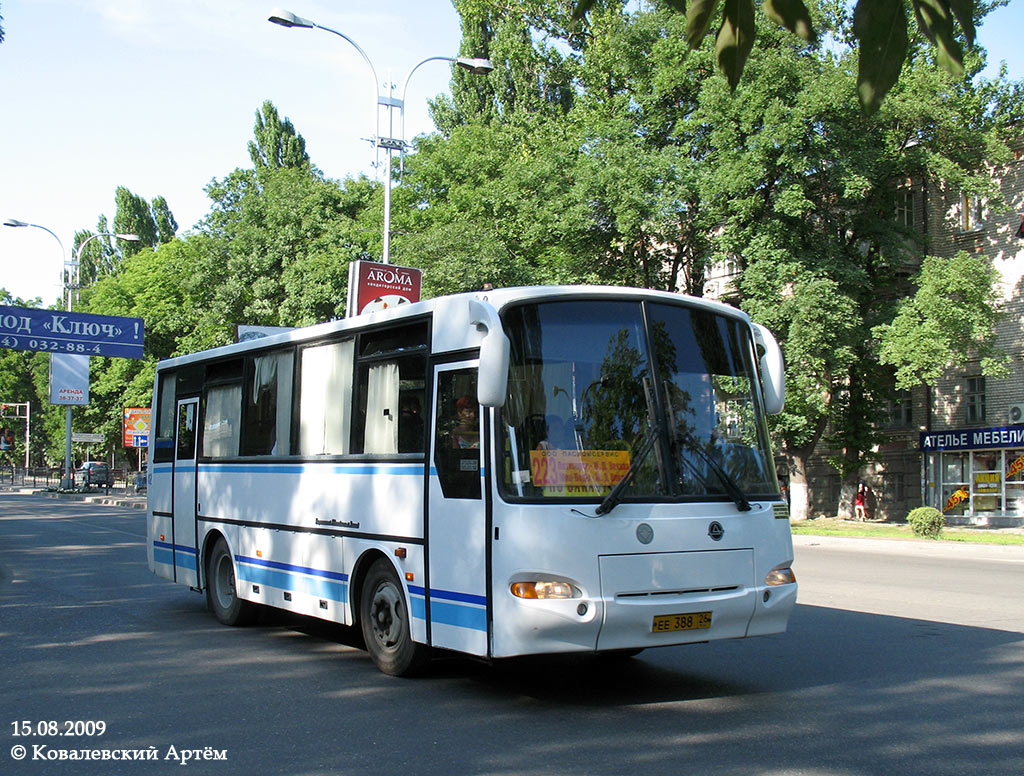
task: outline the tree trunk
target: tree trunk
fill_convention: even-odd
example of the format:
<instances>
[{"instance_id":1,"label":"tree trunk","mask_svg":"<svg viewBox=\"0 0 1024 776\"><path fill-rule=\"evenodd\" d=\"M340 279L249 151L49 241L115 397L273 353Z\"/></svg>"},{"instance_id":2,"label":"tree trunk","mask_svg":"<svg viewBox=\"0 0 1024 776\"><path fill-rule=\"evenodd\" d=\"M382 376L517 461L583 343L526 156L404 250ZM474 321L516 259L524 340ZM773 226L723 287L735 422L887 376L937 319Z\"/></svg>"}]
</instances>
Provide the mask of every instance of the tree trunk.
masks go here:
<instances>
[{"instance_id":1,"label":"tree trunk","mask_svg":"<svg viewBox=\"0 0 1024 776\"><path fill-rule=\"evenodd\" d=\"M810 494L806 467L808 456L804 451L791 451L787 456L787 462L789 478L790 521L802 521L808 519L810 515Z\"/></svg>"},{"instance_id":2,"label":"tree trunk","mask_svg":"<svg viewBox=\"0 0 1024 776\"><path fill-rule=\"evenodd\" d=\"M841 519L847 520L855 518L854 509L854 500L859 482L858 476L854 475L842 478L839 500L837 507L837 516Z\"/></svg>"}]
</instances>

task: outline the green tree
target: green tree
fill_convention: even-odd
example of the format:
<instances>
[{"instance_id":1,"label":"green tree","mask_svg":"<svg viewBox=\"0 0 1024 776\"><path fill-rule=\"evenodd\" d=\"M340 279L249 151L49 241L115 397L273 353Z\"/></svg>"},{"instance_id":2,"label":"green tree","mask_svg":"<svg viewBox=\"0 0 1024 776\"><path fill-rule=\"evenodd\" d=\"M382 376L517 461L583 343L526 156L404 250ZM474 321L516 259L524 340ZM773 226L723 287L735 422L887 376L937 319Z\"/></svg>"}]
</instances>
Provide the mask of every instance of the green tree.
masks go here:
<instances>
[{"instance_id":1,"label":"green tree","mask_svg":"<svg viewBox=\"0 0 1024 776\"><path fill-rule=\"evenodd\" d=\"M157 237L157 242L160 244L168 243L174 238L178 228L178 224L173 215L166 200L163 196L158 196L152 200L151 210L156 227Z\"/></svg>"},{"instance_id":2,"label":"green tree","mask_svg":"<svg viewBox=\"0 0 1024 776\"><path fill-rule=\"evenodd\" d=\"M115 193L115 202L116 210L111 230L116 233L136 234L140 241L126 243L122 250L123 256L128 257L148 247L156 245L159 241L157 224L149 203L123 186L118 186Z\"/></svg>"},{"instance_id":3,"label":"green tree","mask_svg":"<svg viewBox=\"0 0 1024 776\"><path fill-rule=\"evenodd\" d=\"M961 252L950 258L926 257L915 280L916 289L913 295L899 301L895 315L891 322L877 326L873 332L881 344L879 351L879 362L895 369L896 389L906 389L934 382L950 369L978 360L984 374L997 377L1006 376L1006 355L994 346L995 327L999 319L1000 296L998 292L999 274L987 257Z\"/></svg>"},{"instance_id":4,"label":"green tree","mask_svg":"<svg viewBox=\"0 0 1024 776\"><path fill-rule=\"evenodd\" d=\"M113 226L108 228L107 216L100 214L95 232L81 230L75 233L71 254L78 256L80 247L87 242L81 252L79 272L80 285L87 286L102 277L116 274L119 270L123 259L150 247L169 242L174 239L178 225L165 198L158 195L150 204L124 187L117 187L115 194L116 211ZM111 237L91 239L94 234L108 234L112 232L137 235L140 239L136 241L121 240Z\"/></svg>"},{"instance_id":5,"label":"green tree","mask_svg":"<svg viewBox=\"0 0 1024 776\"><path fill-rule=\"evenodd\" d=\"M778 34L754 51L746 68L744 98L737 101L724 86L709 85L702 93L700 112L709 129L708 165L715 171L705 197L716 201L722 224L715 244L719 257L735 257L745 268L741 285L746 310L779 333L787 360L788 406L774 426L788 459L795 517L806 514L806 461L824 440L843 482L838 513L850 512L858 473L880 439L875 420L892 388L891 372L883 366L874 332L885 332L896 311L901 277L917 264L922 247L918 237L894 219L896 183L913 177L983 187L983 161L1007 158L1000 131L1016 117L991 111L993 93L1010 87L1006 84L975 85L967 78L955 79L932 65L924 48L912 51L905 74L876 114L864 114L846 98L856 78L852 56L813 55ZM986 332L976 328L974 345L985 349ZM981 58L972 58L972 70L980 69Z\"/></svg>"},{"instance_id":6,"label":"green tree","mask_svg":"<svg viewBox=\"0 0 1024 776\"><path fill-rule=\"evenodd\" d=\"M305 141L296 131L291 121L287 118L281 119L276 108L270 100L263 102L261 111L257 112L254 130L255 139L248 143L249 153L254 166L258 170L265 168L302 167L309 164L309 158L305 150Z\"/></svg>"},{"instance_id":7,"label":"green tree","mask_svg":"<svg viewBox=\"0 0 1024 776\"><path fill-rule=\"evenodd\" d=\"M891 369L881 362L874 331L894 319L901 280L920 261L921 239L893 219L896 181L927 178L976 192L984 191L983 161L1007 158L1001 132L1020 115L1019 88L1004 81L971 81L982 65L982 53L968 49L968 74L957 79L936 66L925 39L912 38L903 75L878 111L866 114L851 98L858 80L853 19L827 0L810 8L830 47L807 43L771 25L759 25L761 37L745 64L743 93L733 93L726 79L711 78L719 55L709 43L689 52L684 18L659 2L649 11L624 11L621 3L594 5L583 36L561 25L562 5L524 0L500 5L479 0L457 5L465 20L487 19L479 37L493 49L505 19L514 19L528 39L571 52L560 72L572 74L574 98L552 110L519 98L530 90L494 88L512 81L499 57L490 101L475 102L456 85L452 105L441 138L421 139L399 196L408 198L402 219L422 245L436 231L468 224L490 255L513 257L520 270L539 282L580 281L616 282L700 292L708 262L733 262L743 274L735 299L780 335L788 362L789 400L786 412L774 421L776 436L789 460L797 515L807 508L806 460L825 442L844 481L840 510L850 502L858 473L878 439L873 423L892 388ZM447 242L445 276L476 280L477 275L456 240Z\"/></svg>"},{"instance_id":8,"label":"green tree","mask_svg":"<svg viewBox=\"0 0 1024 776\"><path fill-rule=\"evenodd\" d=\"M907 6L911 5L920 35L933 43L935 60L952 76L961 77L965 73L963 42L973 46L977 19L992 8L1005 4L1008 0L977 4L971 0L858 0L844 40L856 42L859 49L857 95L865 112L874 113L897 81L904 65L912 56L911 33L907 16ZM728 80L731 89L736 90L754 46L758 22L753 0L665 0L665 4L686 18L686 41L695 49L708 37L713 34L718 67ZM814 43L818 37L815 28L821 24L807 7L801 0L763 0L764 15L808 43ZM581 20L598 0L577 0L573 19ZM846 15L846 8L837 4L830 10L837 15Z\"/></svg>"}]
</instances>

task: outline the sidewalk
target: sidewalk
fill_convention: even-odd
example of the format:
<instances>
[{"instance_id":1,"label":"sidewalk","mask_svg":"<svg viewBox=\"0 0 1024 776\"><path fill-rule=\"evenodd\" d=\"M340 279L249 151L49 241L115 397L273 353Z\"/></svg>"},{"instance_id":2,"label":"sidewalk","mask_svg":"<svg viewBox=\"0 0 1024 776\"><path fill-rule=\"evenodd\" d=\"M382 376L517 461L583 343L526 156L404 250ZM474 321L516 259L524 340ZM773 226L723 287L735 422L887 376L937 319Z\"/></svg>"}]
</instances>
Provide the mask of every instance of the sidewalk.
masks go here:
<instances>
[{"instance_id":1,"label":"sidewalk","mask_svg":"<svg viewBox=\"0 0 1024 776\"><path fill-rule=\"evenodd\" d=\"M0 493L10 493L26 495L40 495L56 499L79 501L109 506L140 509L146 509L146 493L136 494L126 492L124 488L112 488L109 492L99 488L89 493L68 493L48 492L45 488L26 486L12 486L8 484L0 484Z\"/></svg>"}]
</instances>

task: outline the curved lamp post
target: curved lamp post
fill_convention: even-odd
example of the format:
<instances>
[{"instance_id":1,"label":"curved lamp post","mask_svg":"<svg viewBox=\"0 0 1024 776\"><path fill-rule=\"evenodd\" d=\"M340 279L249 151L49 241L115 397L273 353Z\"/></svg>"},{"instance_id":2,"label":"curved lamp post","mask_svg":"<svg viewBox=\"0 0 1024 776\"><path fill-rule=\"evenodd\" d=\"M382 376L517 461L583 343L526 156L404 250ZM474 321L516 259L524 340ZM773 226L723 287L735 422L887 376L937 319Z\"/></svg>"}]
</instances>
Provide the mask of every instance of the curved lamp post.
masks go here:
<instances>
[{"instance_id":1,"label":"curved lamp post","mask_svg":"<svg viewBox=\"0 0 1024 776\"><path fill-rule=\"evenodd\" d=\"M32 223L28 223L17 219L7 219L3 225L9 227L30 227L42 229L47 232L56 239L61 250L61 259L63 267L62 271L61 286L67 296L66 303L67 310L71 311L71 301L68 289L68 280L67 276L68 270L65 250L62 242L58 236L50 229L42 225Z\"/></svg>"},{"instance_id":2,"label":"curved lamp post","mask_svg":"<svg viewBox=\"0 0 1024 776\"><path fill-rule=\"evenodd\" d=\"M392 155L397 149L404 159L405 144L404 135L404 109L406 89L412 75L421 65L431 61L448 61L475 74L485 74L493 71L493 66L488 59L438 56L427 58L417 64L409 71L403 86L401 99L379 93L379 81L374 66L365 52L355 41L343 33L296 15L284 9L274 8L267 20L282 27L314 28L335 34L350 43L359 53L369 68L373 79L373 114L375 118L374 134L371 140L375 147L384 149L386 153L384 218L383 233L382 263L390 263L390 238L392 171ZM389 127L389 137L380 136L380 106L388 107ZM397 138L390 136L393 128L392 112L395 108L399 110L401 135ZM392 92L395 87L392 83L387 91Z\"/></svg>"},{"instance_id":3,"label":"curved lamp post","mask_svg":"<svg viewBox=\"0 0 1024 776\"><path fill-rule=\"evenodd\" d=\"M140 236L136 234L126 233L98 233L89 236L80 243L75 253L75 257L71 267L74 271L74 279L73 284L69 285L69 301L68 310L71 311L70 298L71 289L77 290L80 286L80 275L81 257L84 247L91 241L100 237L112 237L123 240L135 242L141 240Z\"/></svg>"}]
</instances>

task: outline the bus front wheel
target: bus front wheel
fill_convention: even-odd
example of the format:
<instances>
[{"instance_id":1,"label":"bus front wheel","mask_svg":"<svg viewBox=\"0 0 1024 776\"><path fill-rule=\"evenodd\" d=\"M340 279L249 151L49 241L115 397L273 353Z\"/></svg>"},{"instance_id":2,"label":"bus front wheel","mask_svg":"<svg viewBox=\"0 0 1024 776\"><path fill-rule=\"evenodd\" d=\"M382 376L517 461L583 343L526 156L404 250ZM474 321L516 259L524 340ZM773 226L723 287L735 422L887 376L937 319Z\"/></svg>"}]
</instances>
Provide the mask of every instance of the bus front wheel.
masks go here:
<instances>
[{"instance_id":1,"label":"bus front wheel","mask_svg":"<svg viewBox=\"0 0 1024 776\"><path fill-rule=\"evenodd\" d=\"M371 566L362 586L360 602L360 619L362 631L368 652L379 669L386 674L397 676L410 675L424 666L429 659L429 648L412 640L409 610L405 600L402 586L393 568L387 559L381 557Z\"/></svg>"},{"instance_id":2,"label":"bus front wheel","mask_svg":"<svg viewBox=\"0 0 1024 776\"><path fill-rule=\"evenodd\" d=\"M255 605L238 597L236 590L236 584L233 561L226 541L220 537L215 544L207 562L207 600L209 607L221 623L232 626L244 625L252 621L255 613Z\"/></svg>"}]
</instances>

